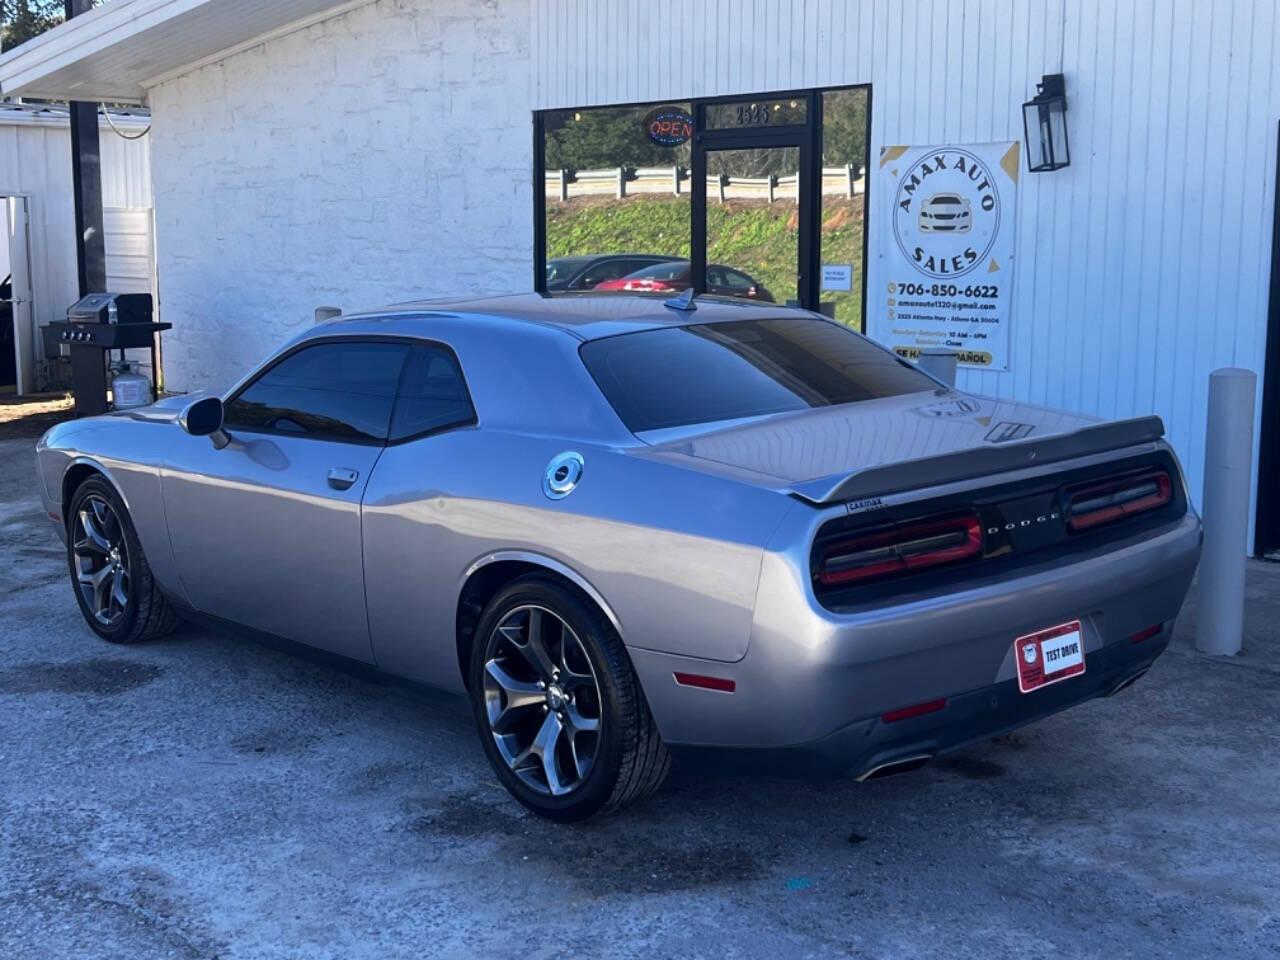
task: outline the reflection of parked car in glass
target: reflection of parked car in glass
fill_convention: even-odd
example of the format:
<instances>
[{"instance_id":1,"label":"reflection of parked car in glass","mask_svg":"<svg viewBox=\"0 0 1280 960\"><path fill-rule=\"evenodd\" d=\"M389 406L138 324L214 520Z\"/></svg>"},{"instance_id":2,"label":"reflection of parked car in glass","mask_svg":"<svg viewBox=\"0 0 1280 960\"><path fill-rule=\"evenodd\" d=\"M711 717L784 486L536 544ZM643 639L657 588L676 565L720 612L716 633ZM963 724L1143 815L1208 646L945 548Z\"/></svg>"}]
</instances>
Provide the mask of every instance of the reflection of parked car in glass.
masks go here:
<instances>
[{"instance_id":1,"label":"reflection of parked car in glass","mask_svg":"<svg viewBox=\"0 0 1280 960\"><path fill-rule=\"evenodd\" d=\"M628 276L598 284L594 290L606 292L680 292L691 286L691 265L687 260L655 265L636 272ZM722 265L712 264L707 266L707 293L773 302L774 296L765 286L744 272Z\"/></svg>"},{"instance_id":2,"label":"reflection of parked car in glass","mask_svg":"<svg viewBox=\"0 0 1280 960\"><path fill-rule=\"evenodd\" d=\"M922 204L919 215L919 228L921 232L950 232L965 233L971 229L971 213L969 200L953 193L940 193L931 197Z\"/></svg>"},{"instance_id":3,"label":"reflection of parked car in glass","mask_svg":"<svg viewBox=\"0 0 1280 960\"><path fill-rule=\"evenodd\" d=\"M592 289L602 282L626 276L645 267L671 262L680 262L678 257L650 254L603 254L563 257L549 260L546 265L546 287L549 292L580 291Z\"/></svg>"}]
</instances>

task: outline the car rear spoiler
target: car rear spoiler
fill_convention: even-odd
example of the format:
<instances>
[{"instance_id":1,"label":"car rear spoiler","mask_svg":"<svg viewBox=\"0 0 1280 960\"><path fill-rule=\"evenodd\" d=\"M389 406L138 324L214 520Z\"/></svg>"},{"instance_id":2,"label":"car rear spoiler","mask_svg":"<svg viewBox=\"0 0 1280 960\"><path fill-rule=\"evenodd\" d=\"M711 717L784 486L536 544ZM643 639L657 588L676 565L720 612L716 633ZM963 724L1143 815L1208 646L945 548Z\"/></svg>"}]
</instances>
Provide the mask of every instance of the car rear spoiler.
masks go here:
<instances>
[{"instance_id":1,"label":"car rear spoiler","mask_svg":"<svg viewBox=\"0 0 1280 960\"><path fill-rule=\"evenodd\" d=\"M816 504L824 504L875 497L985 476L1030 466L1056 462L1160 440L1165 434L1164 423L1157 415L1091 425L1072 432L1038 439L986 446L935 456L870 467L847 475L835 475L803 482L792 487L795 494Z\"/></svg>"}]
</instances>

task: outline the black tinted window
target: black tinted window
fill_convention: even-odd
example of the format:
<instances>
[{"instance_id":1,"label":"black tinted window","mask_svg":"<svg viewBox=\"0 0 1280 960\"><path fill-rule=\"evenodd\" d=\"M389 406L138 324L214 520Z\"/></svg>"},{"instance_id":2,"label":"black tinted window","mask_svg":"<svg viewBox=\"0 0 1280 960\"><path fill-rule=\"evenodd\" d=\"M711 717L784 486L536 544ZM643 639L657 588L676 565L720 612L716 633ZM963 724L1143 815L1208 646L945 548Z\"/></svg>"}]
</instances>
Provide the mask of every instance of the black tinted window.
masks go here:
<instances>
[{"instance_id":1,"label":"black tinted window","mask_svg":"<svg viewBox=\"0 0 1280 960\"><path fill-rule=\"evenodd\" d=\"M762 415L930 390L937 384L906 363L838 324L805 317L780 318L693 325L627 334L589 342L580 349L584 362L621 419L634 432Z\"/></svg>"},{"instance_id":2,"label":"black tinted window","mask_svg":"<svg viewBox=\"0 0 1280 960\"><path fill-rule=\"evenodd\" d=\"M622 277L645 265L646 261L616 258L600 261L593 265L574 281L573 286L578 289L591 289L601 282Z\"/></svg>"},{"instance_id":3,"label":"black tinted window","mask_svg":"<svg viewBox=\"0 0 1280 960\"><path fill-rule=\"evenodd\" d=\"M400 343L334 342L305 347L271 367L228 404L225 419L228 425L339 440L384 441L387 437L396 390L409 346Z\"/></svg>"},{"instance_id":4,"label":"black tinted window","mask_svg":"<svg viewBox=\"0 0 1280 960\"><path fill-rule=\"evenodd\" d=\"M398 440L457 424L474 421L475 416L461 373L453 356L443 348L424 344L412 346L393 417L390 439Z\"/></svg>"}]
</instances>

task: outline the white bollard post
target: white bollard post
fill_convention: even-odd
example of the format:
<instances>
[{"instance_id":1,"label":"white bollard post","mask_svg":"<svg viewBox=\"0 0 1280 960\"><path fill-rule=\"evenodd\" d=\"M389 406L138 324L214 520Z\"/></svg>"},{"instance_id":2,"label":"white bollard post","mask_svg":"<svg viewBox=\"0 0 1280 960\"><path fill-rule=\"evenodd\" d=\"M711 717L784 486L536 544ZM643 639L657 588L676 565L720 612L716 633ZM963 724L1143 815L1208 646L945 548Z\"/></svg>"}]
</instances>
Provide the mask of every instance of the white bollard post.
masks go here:
<instances>
[{"instance_id":1,"label":"white bollard post","mask_svg":"<svg viewBox=\"0 0 1280 960\"><path fill-rule=\"evenodd\" d=\"M680 181L680 170L679 165L673 165L672 174L672 183L673 195L679 196L681 192Z\"/></svg>"},{"instance_id":2,"label":"white bollard post","mask_svg":"<svg viewBox=\"0 0 1280 960\"><path fill-rule=\"evenodd\" d=\"M1257 374L1246 369L1224 368L1210 374L1203 493L1204 540L1199 572L1197 603L1196 648L1207 654L1238 655L1242 645L1249 499L1252 469L1253 429Z\"/></svg>"},{"instance_id":3,"label":"white bollard post","mask_svg":"<svg viewBox=\"0 0 1280 960\"><path fill-rule=\"evenodd\" d=\"M620 166L616 172L616 197L620 199L626 197L626 173L625 168Z\"/></svg>"},{"instance_id":4,"label":"white bollard post","mask_svg":"<svg viewBox=\"0 0 1280 960\"><path fill-rule=\"evenodd\" d=\"M955 387L958 355L955 351L944 348L926 348L921 349L917 365L922 370L951 387Z\"/></svg>"},{"instance_id":5,"label":"white bollard post","mask_svg":"<svg viewBox=\"0 0 1280 960\"><path fill-rule=\"evenodd\" d=\"M560 201L567 201L568 197L568 170L562 167L559 171L559 197Z\"/></svg>"}]
</instances>

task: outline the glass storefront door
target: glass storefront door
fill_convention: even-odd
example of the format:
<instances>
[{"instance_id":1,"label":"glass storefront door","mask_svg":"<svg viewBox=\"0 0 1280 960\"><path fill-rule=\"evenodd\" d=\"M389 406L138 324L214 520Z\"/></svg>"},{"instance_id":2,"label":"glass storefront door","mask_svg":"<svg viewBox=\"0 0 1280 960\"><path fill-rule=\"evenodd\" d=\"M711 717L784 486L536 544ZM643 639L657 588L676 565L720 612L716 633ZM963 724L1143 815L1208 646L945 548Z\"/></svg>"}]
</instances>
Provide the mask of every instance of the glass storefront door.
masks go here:
<instances>
[{"instance_id":1,"label":"glass storefront door","mask_svg":"<svg viewBox=\"0 0 1280 960\"><path fill-rule=\"evenodd\" d=\"M698 293L817 308L816 221L820 214L816 132L813 93L753 99L695 102L693 147L691 157L691 280Z\"/></svg>"},{"instance_id":2,"label":"glass storefront door","mask_svg":"<svg viewBox=\"0 0 1280 960\"><path fill-rule=\"evenodd\" d=\"M705 208L705 293L767 302L799 302L800 176L799 146L773 146L760 148L708 150L706 156L707 176Z\"/></svg>"}]
</instances>

